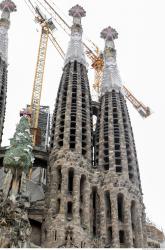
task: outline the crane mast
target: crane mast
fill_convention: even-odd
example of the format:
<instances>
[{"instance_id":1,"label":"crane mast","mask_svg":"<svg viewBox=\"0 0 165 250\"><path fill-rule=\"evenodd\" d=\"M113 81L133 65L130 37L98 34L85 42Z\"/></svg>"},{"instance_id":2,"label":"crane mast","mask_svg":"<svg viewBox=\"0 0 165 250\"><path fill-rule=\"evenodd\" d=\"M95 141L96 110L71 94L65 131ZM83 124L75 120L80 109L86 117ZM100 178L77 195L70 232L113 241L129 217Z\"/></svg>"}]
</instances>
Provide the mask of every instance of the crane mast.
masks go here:
<instances>
[{"instance_id":1,"label":"crane mast","mask_svg":"<svg viewBox=\"0 0 165 250\"><path fill-rule=\"evenodd\" d=\"M51 31L55 29L55 27L52 21L51 20L47 20L46 18L41 12L37 6L35 9L36 14L37 14L35 18L37 22L41 25L41 33L39 45L37 61L33 86L31 101L30 108L29 106L29 111L31 115L31 126L33 139L33 143L34 147L35 145L40 143L40 129L38 128L38 124L40 108L41 92L42 92L43 80L45 65L46 57L48 42L48 38Z\"/></svg>"},{"instance_id":2,"label":"crane mast","mask_svg":"<svg viewBox=\"0 0 165 250\"><path fill-rule=\"evenodd\" d=\"M42 28L39 46L37 62L36 68L34 81L33 86L31 102L30 109L29 108L31 115L31 125L33 132L33 144L35 145L37 142L38 129L38 122L40 107L40 102L42 89L44 72L46 58L46 54L48 42L48 38L49 30L46 24Z\"/></svg>"}]
</instances>

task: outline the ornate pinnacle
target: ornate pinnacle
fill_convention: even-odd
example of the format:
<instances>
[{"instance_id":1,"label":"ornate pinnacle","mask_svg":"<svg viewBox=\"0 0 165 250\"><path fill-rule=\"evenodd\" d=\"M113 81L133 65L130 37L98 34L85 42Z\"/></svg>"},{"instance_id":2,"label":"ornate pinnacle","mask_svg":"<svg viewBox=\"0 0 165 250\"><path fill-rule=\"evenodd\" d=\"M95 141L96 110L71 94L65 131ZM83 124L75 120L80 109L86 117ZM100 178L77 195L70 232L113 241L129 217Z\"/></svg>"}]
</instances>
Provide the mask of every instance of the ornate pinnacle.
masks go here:
<instances>
[{"instance_id":1,"label":"ornate pinnacle","mask_svg":"<svg viewBox=\"0 0 165 250\"><path fill-rule=\"evenodd\" d=\"M10 0L5 0L1 3L0 4L0 10L5 11L12 12L16 11L16 7L15 3Z\"/></svg>"},{"instance_id":2,"label":"ornate pinnacle","mask_svg":"<svg viewBox=\"0 0 165 250\"><path fill-rule=\"evenodd\" d=\"M81 18L85 16L86 14L85 10L80 6L78 5L76 5L69 10L69 15L73 17L73 24L71 27L71 38L69 44L68 49L65 60L65 66L69 61L73 61L75 60L81 63L86 66L86 63L84 51L82 41L82 33L83 31L81 23Z\"/></svg>"},{"instance_id":3,"label":"ornate pinnacle","mask_svg":"<svg viewBox=\"0 0 165 250\"><path fill-rule=\"evenodd\" d=\"M106 28L102 30L101 34L101 38L105 39L106 40L110 40L111 41L118 38L118 34L115 29L114 29L109 26L109 27Z\"/></svg>"},{"instance_id":4,"label":"ornate pinnacle","mask_svg":"<svg viewBox=\"0 0 165 250\"><path fill-rule=\"evenodd\" d=\"M77 4L78 5L76 5L69 10L69 15L75 17L79 17L80 18L86 16L86 12L83 8L82 6L81 8L81 6Z\"/></svg>"}]
</instances>

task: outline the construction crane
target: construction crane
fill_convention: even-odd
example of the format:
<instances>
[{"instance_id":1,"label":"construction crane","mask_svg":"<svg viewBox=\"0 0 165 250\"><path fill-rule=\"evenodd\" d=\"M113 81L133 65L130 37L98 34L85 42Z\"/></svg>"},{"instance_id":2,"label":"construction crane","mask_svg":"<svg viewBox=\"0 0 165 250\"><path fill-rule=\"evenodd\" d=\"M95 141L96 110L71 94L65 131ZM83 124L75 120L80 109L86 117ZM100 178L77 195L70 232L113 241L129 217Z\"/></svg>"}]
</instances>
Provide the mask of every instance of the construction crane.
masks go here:
<instances>
[{"instance_id":1,"label":"construction crane","mask_svg":"<svg viewBox=\"0 0 165 250\"><path fill-rule=\"evenodd\" d=\"M45 15L42 13L38 7L34 7L30 0L29 1L29 3L32 8L32 11L35 16L35 21L41 25L41 33L39 45L37 61L34 80L32 93L31 102L30 106L28 107L27 114L31 114L31 127L33 143L34 146L40 144L40 129L38 128L38 124L40 108L41 93L42 91L43 80L45 65L47 49L48 42L48 38L50 39L53 44L60 54L62 57L63 53L63 52L53 35L52 32L55 28L55 26L51 19L47 19Z\"/></svg>"},{"instance_id":2,"label":"construction crane","mask_svg":"<svg viewBox=\"0 0 165 250\"><path fill-rule=\"evenodd\" d=\"M32 120L33 127L35 132L34 135L34 139L37 138L37 126L39 111L39 104L41 96L42 85L42 81L44 70L46 54L47 46L47 42L45 45L43 42L43 51L45 52L44 56L44 60L41 60L39 55L38 58L36 70L36 74L33 87L33 92L31 104L31 112L35 110ZM92 62L92 67L95 71L95 81L93 87L99 96L100 92L101 82L103 71L104 63L102 54L97 46L90 40L90 42L95 49L89 47L83 42L87 55ZM43 29L46 25L47 40L49 35L49 37L55 47L58 51L62 58L64 58L65 54L57 41L54 37L52 33L47 20L41 12L38 7L35 8L32 4L30 0L28 0L37 14L36 21L41 24L42 28L41 36L42 38ZM125 96L132 104L142 117L144 118L148 117L151 113L150 107L147 107L139 101L135 97L124 85L123 87ZM48 12L47 6L46 8L41 1L37 0L37 1L57 23L68 35L71 27L67 23L58 13L51 5L47 0L43 0L50 9ZM37 79L40 75L39 80L40 84L41 85L37 84ZM42 61L42 67L39 66L39 63ZM39 69L39 74L37 73L37 69ZM39 48L42 47L40 42ZM36 97L37 102L33 97ZM52 13L53 10L54 16ZM39 51L40 54L40 48ZM34 104L34 109L33 107Z\"/></svg>"},{"instance_id":3,"label":"construction crane","mask_svg":"<svg viewBox=\"0 0 165 250\"><path fill-rule=\"evenodd\" d=\"M90 40L88 40L92 45L92 47L87 46L86 43L83 42L86 51L85 51L92 63L91 65L95 72L95 78L94 82L93 87L97 94L100 95L101 84L104 64L103 55L100 51L97 45ZM149 107L146 106L135 97L124 85L123 88L125 96L144 119L150 115L151 115L151 111ZM67 34L69 34L68 30L70 30L70 26L68 24L53 7L47 0L43 0L46 4L49 9L49 10L45 7L41 1L37 0L37 1L54 19ZM51 15L53 11L54 15Z\"/></svg>"}]
</instances>

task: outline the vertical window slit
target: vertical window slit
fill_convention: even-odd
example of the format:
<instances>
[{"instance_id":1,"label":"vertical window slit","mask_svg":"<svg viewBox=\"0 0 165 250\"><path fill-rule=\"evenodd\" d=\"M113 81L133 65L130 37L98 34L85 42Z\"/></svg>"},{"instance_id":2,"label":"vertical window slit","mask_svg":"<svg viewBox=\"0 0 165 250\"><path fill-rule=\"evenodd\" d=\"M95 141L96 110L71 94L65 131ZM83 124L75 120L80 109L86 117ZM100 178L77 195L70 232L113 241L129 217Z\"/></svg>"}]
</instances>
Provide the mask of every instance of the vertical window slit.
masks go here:
<instances>
[{"instance_id":1,"label":"vertical window slit","mask_svg":"<svg viewBox=\"0 0 165 250\"><path fill-rule=\"evenodd\" d=\"M124 222L124 201L123 194L118 194L117 198L118 212L118 219L120 222Z\"/></svg>"},{"instance_id":2,"label":"vertical window slit","mask_svg":"<svg viewBox=\"0 0 165 250\"><path fill-rule=\"evenodd\" d=\"M73 217L72 210L72 202L69 201L67 204L67 220L72 220L72 215Z\"/></svg>"},{"instance_id":3,"label":"vertical window slit","mask_svg":"<svg viewBox=\"0 0 165 250\"><path fill-rule=\"evenodd\" d=\"M68 192L71 196L72 195L73 189L73 185L74 171L73 169L70 169L68 175Z\"/></svg>"}]
</instances>

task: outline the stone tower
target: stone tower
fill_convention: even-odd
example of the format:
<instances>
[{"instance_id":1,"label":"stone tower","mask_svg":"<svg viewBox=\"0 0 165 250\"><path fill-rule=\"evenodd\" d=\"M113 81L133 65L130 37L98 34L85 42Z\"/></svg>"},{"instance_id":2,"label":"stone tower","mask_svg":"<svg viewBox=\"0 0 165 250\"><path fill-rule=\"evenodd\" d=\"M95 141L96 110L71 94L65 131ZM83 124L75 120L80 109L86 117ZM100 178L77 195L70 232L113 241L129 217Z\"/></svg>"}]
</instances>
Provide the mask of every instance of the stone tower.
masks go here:
<instances>
[{"instance_id":1,"label":"stone tower","mask_svg":"<svg viewBox=\"0 0 165 250\"><path fill-rule=\"evenodd\" d=\"M5 0L0 3L0 10L2 10L2 12L0 20L0 143L1 145L5 116L6 104L7 84L7 77L8 57L8 30L10 26L10 13L16 11L16 5L10 0Z\"/></svg>"},{"instance_id":2,"label":"stone tower","mask_svg":"<svg viewBox=\"0 0 165 250\"><path fill-rule=\"evenodd\" d=\"M69 10L69 15L73 17L73 24L71 28L71 38L65 60L63 72L58 92L55 109L53 116L50 147L52 149L50 157L50 163L48 171L48 200L47 198L48 211L43 228L43 245L47 247L59 247L65 245L68 247L73 246L79 247L83 245L84 241L89 242L89 223L90 217L88 203L89 188L87 183L87 171L91 168L92 160L92 141L93 137L92 122L91 99L87 74L86 62L82 42L82 33L81 18L85 16L85 12L83 8L77 5ZM88 228L83 230L83 226Z\"/></svg>"},{"instance_id":3,"label":"stone tower","mask_svg":"<svg viewBox=\"0 0 165 250\"><path fill-rule=\"evenodd\" d=\"M45 214L42 226L42 234L41 247L146 247L147 243L145 225L145 215L135 145L131 125L127 108L123 89L116 62L116 52L114 44L114 39L118 36L116 31L110 27L102 31L101 37L105 39L104 62L104 68L101 95L98 105L99 107L96 127L96 131L93 131L92 118L92 106L88 81L86 63L82 42L82 33L81 18L85 16L85 12L83 8L76 4L69 12L73 19L73 24L71 28L71 37L66 57L62 76L58 92L52 123L49 164L47 172L47 189L45 201L46 206Z\"/></svg>"},{"instance_id":4,"label":"stone tower","mask_svg":"<svg viewBox=\"0 0 165 250\"><path fill-rule=\"evenodd\" d=\"M114 43L114 39L118 38L118 35L116 31L110 27L108 27L101 32L101 37L105 39L104 60L104 67L98 119L96 128L95 157L95 162L98 169L104 173L104 182L102 188L104 199L104 206L105 212L102 223L107 226L101 233L106 235L106 241L109 246L118 247L122 246L127 247L142 247L146 246L145 217L144 208L142 198L141 184L138 164L134 140L131 124L125 98L121 80L119 74L116 61L116 52Z\"/></svg>"}]
</instances>

